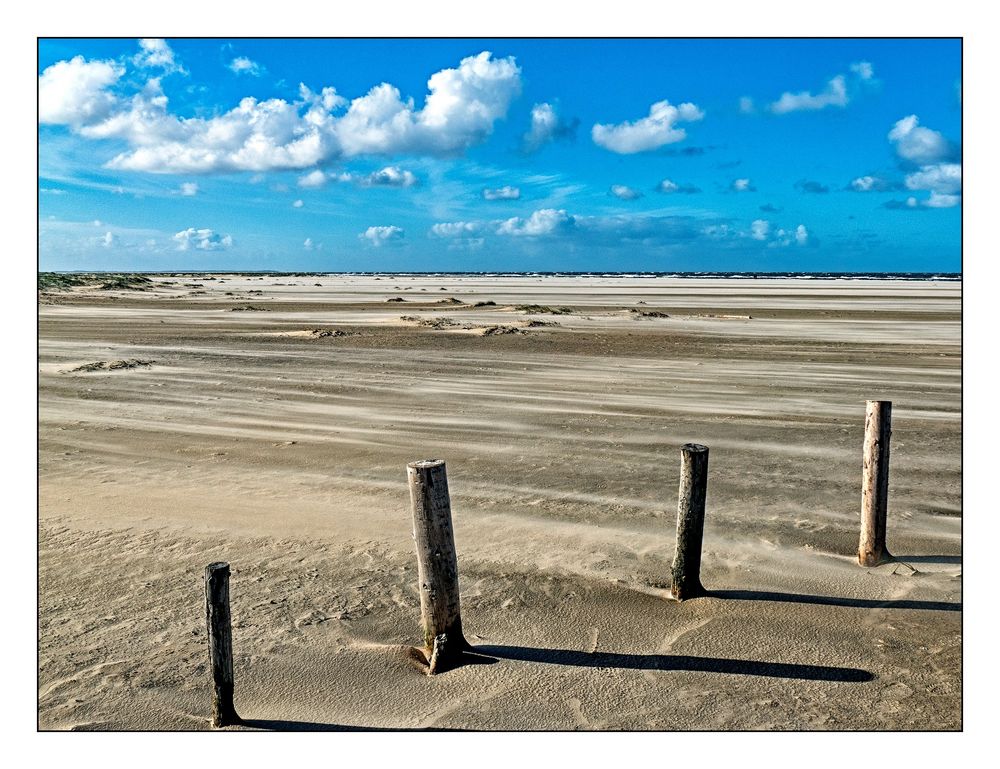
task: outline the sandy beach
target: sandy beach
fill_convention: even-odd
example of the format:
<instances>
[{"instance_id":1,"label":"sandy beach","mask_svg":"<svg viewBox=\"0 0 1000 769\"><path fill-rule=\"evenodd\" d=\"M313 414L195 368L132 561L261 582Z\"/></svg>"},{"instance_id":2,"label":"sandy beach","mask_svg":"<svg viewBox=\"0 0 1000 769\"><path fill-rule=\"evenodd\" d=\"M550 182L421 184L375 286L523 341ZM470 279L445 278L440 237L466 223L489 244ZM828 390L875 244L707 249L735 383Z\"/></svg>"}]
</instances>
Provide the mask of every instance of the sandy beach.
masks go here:
<instances>
[{"instance_id":1,"label":"sandy beach","mask_svg":"<svg viewBox=\"0 0 1000 769\"><path fill-rule=\"evenodd\" d=\"M48 729L207 730L210 702L202 571L213 560L230 562L237 708L249 729L696 730L952 730L961 729L961 283L948 281L678 279L674 278L243 275L152 276L143 291L85 286L39 293L39 728ZM481 654L478 662L429 678L412 666L406 649L422 640L405 464L426 457L447 460L466 636ZM865 399L894 402L888 545L897 561L872 569L857 565ZM668 599L682 443L711 448L702 573L709 595L681 603Z\"/></svg>"}]
</instances>

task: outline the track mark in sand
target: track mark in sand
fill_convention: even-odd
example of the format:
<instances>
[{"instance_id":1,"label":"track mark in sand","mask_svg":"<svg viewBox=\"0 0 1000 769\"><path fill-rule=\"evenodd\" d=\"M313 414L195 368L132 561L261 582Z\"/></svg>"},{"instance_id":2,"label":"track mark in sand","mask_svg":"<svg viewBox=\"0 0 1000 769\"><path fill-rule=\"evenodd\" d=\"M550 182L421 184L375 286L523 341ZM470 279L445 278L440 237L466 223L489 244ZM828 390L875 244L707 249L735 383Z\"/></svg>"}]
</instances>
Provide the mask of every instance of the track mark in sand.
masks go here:
<instances>
[{"instance_id":1,"label":"track mark in sand","mask_svg":"<svg viewBox=\"0 0 1000 769\"><path fill-rule=\"evenodd\" d=\"M414 724L414 727L420 729L427 729L432 728L439 724L441 720L462 707L463 703L460 699L456 699L433 710Z\"/></svg>"},{"instance_id":2,"label":"track mark in sand","mask_svg":"<svg viewBox=\"0 0 1000 769\"><path fill-rule=\"evenodd\" d=\"M590 629L590 641L589 645L588 652L592 654L596 652L598 647L599 631L595 626Z\"/></svg>"},{"instance_id":3,"label":"track mark in sand","mask_svg":"<svg viewBox=\"0 0 1000 769\"><path fill-rule=\"evenodd\" d=\"M567 703L570 707L571 713L575 724L578 729L590 730L594 728L589 719L587 719L582 710L582 701L577 698L570 698Z\"/></svg>"},{"instance_id":4,"label":"track mark in sand","mask_svg":"<svg viewBox=\"0 0 1000 769\"><path fill-rule=\"evenodd\" d=\"M707 618L695 621L681 627L675 632L663 640L657 649L657 654L666 654L670 652L675 644L685 636L699 629L712 622L712 618ZM662 681L658 672L650 670L644 670L643 676L647 681L654 682Z\"/></svg>"},{"instance_id":5,"label":"track mark in sand","mask_svg":"<svg viewBox=\"0 0 1000 769\"><path fill-rule=\"evenodd\" d=\"M664 639L663 643L658 647L658 653L664 654L670 652L674 644L686 635L712 622L712 618L707 618L690 623L680 628L672 635Z\"/></svg>"}]
</instances>

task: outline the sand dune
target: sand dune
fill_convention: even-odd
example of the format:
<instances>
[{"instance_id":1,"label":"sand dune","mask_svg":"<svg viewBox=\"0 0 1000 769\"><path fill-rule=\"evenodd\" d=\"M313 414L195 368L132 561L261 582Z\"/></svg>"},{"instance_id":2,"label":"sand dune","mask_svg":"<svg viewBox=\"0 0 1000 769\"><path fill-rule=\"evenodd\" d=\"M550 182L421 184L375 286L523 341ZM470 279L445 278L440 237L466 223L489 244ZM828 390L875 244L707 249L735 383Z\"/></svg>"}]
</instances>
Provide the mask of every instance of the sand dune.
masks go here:
<instances>
[{"instance_id":1,"label":"sand dune","mask_svg":"<svg viewBox=\"0 0 1000 769\"><path fill-rule=\"evenodd\" d=\"M238 709L251 728L680 729L956 729L961 727L961 285L948 282L711 280L625 278L285 277L226 276L194 294L159 277L149 292L49 291L40 305L40 618L39 725L44 729L202 729L208 726L209 693L201 570L215 559L231 562ZM482 662L427 679L409 664L405 648L419 641L416 575L404 466L430 455L448 460L465 624ZM856 565L864 400L894 401L889 546L900 562L866 570ZM681 604L665 598L673 547L680 445L693 439L712 448L702 579L714 594ZM399 320L401 315L452 319L464 333ZM83 364L150 360L152 365L73 371ZM572 308L559 316L511 309L527 303ZM628 311L640 302L671 317L637 318ZM513 325L525 333L482 335L471 330ZM314 329L341 330L344 336L315 336ZM230 312L251 303L267 312ZM532 318L560 325L526 327Z\"/></svg>"}]
</instances>

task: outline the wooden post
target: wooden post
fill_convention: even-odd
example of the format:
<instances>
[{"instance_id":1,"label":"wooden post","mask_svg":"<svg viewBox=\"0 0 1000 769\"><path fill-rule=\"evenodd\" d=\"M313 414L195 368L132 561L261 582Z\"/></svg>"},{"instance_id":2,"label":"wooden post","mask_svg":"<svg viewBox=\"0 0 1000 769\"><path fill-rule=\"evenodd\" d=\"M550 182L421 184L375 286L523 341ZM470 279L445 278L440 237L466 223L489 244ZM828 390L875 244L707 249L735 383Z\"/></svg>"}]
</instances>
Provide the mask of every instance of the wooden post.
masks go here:
<instances>
[{"instance_id":1,"label":"wooden post","mask_svg":"<svg viewBox=\"0 0 1000 769\"><path fill-rule=\"evenodd\" d=\"M892 403L888 401L867 401L863 455L862 502L859 554L859 563L868 568L893 559L886 547L886 538Z\"/></svg>"},{"instance_id":2,"label":"wooden post","mask_svg":"<svg viewBox=\"0 0 1000 769\"><path fill-rule=\"evenodd\" d=\"M229 599L229 582L230 568L228 563L216 562L207 566L205 572L206 600L206 611L210 657L214 687L212 701L212 726L217 728L236 724L241 721L233 705L234 682L231 623Z\"/></svg>"},{"instance_id":3,"label":"wooden post","mask_svg":"<svg viewBox=\"0 0 1000 769\"><path fill-rule=\"evenodd\" d=\"M445 462L441 460L423 460L407 464L407 472L413 515L413 536L417 550L419 587L423 632L424 652L428 662L428 676L440 672L457 661L468 645L464 638L460 613L458 573Z\"/></svg>"},{"instance_id":4,"label":"wooden post","mask_svg":"<svg viewBox=\"0 0 1000 769\"><path fill-rule=\"evenodd\" d=\"M681 448L682 458L678 502L676 545L672 571L671 596L681 601L706 593L700 581L701 552L704 526L709 447L697 444L686 444Z\"/></svg>"}]
</instances>

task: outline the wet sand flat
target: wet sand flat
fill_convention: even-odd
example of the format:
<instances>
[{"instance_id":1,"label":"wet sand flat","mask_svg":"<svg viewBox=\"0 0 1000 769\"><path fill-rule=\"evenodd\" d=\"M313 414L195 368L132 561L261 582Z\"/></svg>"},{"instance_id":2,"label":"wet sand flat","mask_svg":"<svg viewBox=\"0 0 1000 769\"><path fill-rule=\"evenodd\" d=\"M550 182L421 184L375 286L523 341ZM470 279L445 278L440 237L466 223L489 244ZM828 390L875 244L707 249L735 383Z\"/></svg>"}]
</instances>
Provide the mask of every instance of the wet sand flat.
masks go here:
<instances>
[{"instance_id":1,"label":"wet sand flat","mask_svg":"<svg viewBox=\"0 0 1000 769\"><path fill-rule=\"evenodd\" d=\"M210 685L204 622L203 567L216 559L231 562L237 708L251 729L959 729L961 725L961 283L944 281L778 280L558 277L188 275L155 277L147 290L44 290L39 298L40 572L39 726L44 729L207 729ZM448 461L466 634L481 654L477 663L429 679L409 664L406 648L422 638L405 463L431 457ZM898 561L870 570L856 565L865 399L894 401L888 544ZM711 447L702 578L711 595L679 604L667 599L682 443Z\"/></svg>"}]
</instances>

